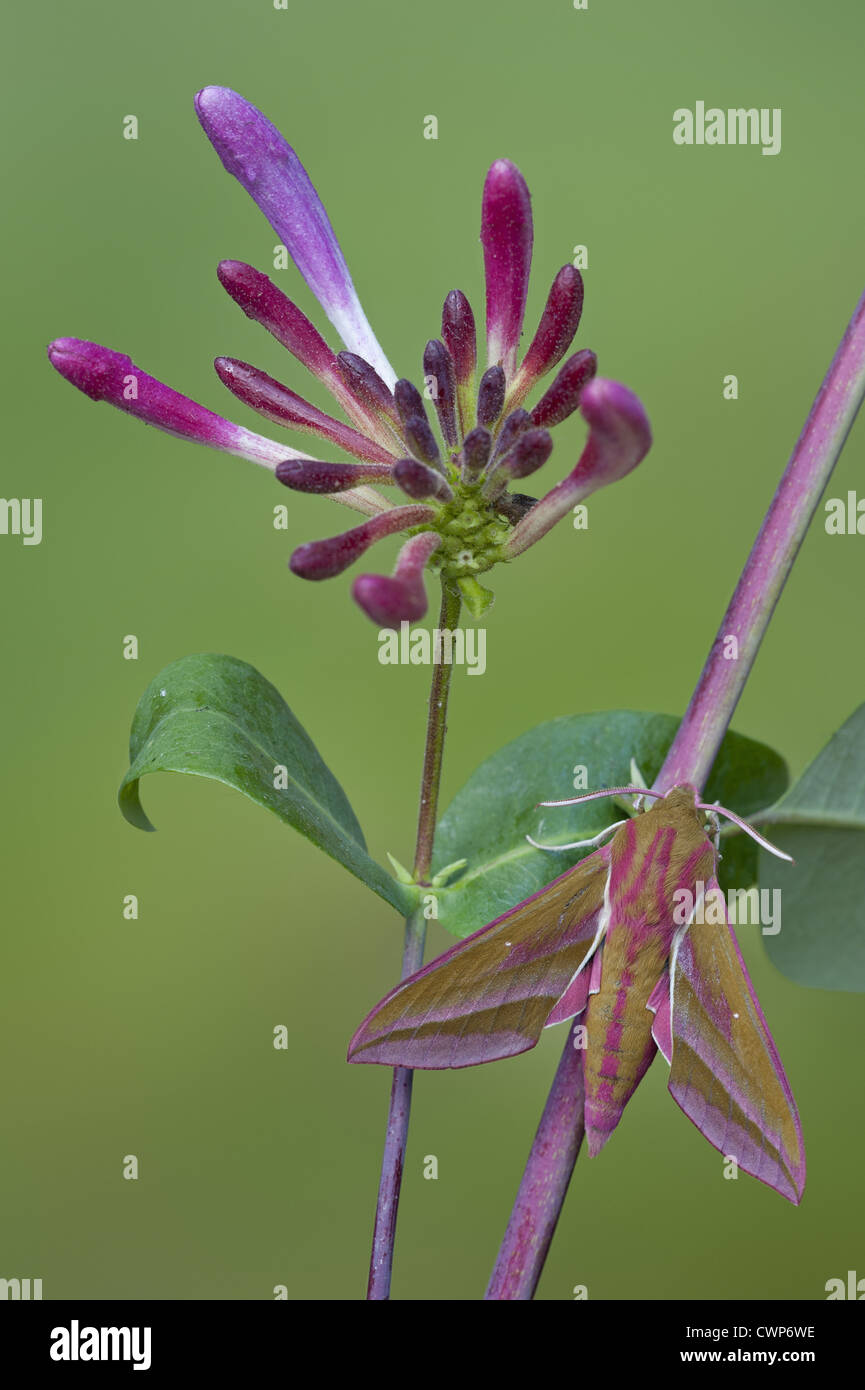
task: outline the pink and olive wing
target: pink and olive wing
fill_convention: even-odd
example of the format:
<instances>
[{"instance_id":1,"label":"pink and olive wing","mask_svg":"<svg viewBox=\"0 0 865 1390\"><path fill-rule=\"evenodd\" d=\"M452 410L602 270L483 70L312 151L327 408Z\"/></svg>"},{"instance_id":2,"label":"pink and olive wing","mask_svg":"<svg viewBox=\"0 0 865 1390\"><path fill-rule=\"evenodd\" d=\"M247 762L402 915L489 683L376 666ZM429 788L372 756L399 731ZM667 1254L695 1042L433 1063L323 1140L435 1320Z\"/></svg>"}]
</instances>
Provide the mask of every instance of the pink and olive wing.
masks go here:
<instances>
[{"instance_id":1,"label":"pink and olive wing","mask_svg":"<svg viewBox=\"0 0 865 1390\"><path fill-rule=\"evenodd\" d=\"M606 849L597 851L529 899L463 941L390 992L364 1020L349 1046L348 1060L427 1069L457 1068L491 1061L524 1052L535 1045L551 1013L588 959L602 919L607 872Z\"/></svg>"},{"instance_id":2,"label":"pink and olive wing","mask_svg":"<svg viewBox=\"0 0 865 1390\"><path fill-rule=\"evenodd\" d=\"M744 965L734 933L728 924L694 923L685 930L671 961L671 1014L672 1058L669 1090L684 1113L723 1155L735 1157L740 1167L798 1205L805 1185L804 1146L797 1108L774 1043ZM720 892L711 895L719 902ZM716 880L709 887L719 889Z\"/></svg>"}]
</instances>

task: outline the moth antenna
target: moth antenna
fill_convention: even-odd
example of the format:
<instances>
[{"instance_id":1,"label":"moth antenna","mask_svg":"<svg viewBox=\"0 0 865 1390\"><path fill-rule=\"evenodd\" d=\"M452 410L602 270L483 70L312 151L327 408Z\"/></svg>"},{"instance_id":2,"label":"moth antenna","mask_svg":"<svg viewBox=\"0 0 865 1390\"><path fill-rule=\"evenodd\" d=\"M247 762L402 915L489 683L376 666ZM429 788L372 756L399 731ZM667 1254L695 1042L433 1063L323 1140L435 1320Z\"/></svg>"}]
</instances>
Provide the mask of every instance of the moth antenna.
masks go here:
<instances>
[{"instance_id":1,"label":"moth antenna","mask_svg":"<svg viewBox=\"0 0 865 1390\"><path fill-rule=\"evenodd\" d=\"M596 799L609 798L618 795L648 796L663 799L665 794L636 786L625 786L606 789L563 800L544 801L537 803L538 806L551 807L571 805Z\"/></svg>"},{"instance_id":2,"label":"moth antenna","mask_svg":"<svg viewBox=\"0 0 865 1390\"><path fill-rule=\"evenodd\" d=\"M623 820L614 823L600 831L596 836L589 839L562 845L544 845L533 839L530 835L526 834L525 839L534 847L545 851L558 852L578 848L590 848L597 847L605 836L627 822Z\"/></svg>"},{"instance_id":3,"label":"moth antenna","mask_svg":"<svg viewBox=\"0 0 865 1390\"><path fill-rule=\"evenodd\" d=\"M703 803L698 803L698 809L722 815L736 824L759 844L771 853L781 859L791 863L795 862L791 856L774 845L763 836L752 826L734 813L716 803L710 805Z\"/></svg>"}]
</instances>

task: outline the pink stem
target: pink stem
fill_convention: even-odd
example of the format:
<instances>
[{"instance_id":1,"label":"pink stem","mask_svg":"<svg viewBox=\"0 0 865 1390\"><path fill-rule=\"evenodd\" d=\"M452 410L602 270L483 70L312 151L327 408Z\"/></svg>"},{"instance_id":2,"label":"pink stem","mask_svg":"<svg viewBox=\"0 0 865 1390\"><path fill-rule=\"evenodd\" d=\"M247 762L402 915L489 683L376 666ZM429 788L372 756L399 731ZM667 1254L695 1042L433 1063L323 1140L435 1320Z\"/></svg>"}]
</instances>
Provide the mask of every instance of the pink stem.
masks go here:
<instances>
[{"instance_id":1,"label":"pink stem","mask_svg":"<svg viewBox=\"0 0 865 1390\"><path fill-rule=\"evenodd\" d=\"M584 1134L584 1088L582 1052L574 1048L569 1028L566 1043L533 1145L504 1239L500 1256L493 1271L485 1297L486 1301L528 1301L533 1297L555 1230Z\"/></svg>"}]
</instances>

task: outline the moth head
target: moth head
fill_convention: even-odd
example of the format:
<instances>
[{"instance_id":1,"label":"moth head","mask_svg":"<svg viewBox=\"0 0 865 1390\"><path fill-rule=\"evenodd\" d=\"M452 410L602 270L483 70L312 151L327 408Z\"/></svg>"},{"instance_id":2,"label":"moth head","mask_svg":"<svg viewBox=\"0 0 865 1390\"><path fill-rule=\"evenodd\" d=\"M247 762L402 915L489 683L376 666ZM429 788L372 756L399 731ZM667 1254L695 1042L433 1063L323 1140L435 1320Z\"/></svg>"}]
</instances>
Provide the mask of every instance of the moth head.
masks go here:
<instances>
[{"instance_id":1,"label":"moth head","mask_svg":"<svg viewBox=\"0 0 865 1390\"><path fill-rule=\"evenodd\" d=\"M674 787L663 796L649 791L646 796L656 798L648 807L644 801L641 809L655 810L664 815L675 814L686 815L690 812L702 829L704 818L699 807L699 793L692 784L683 783Z\"/></svg>"}]
</instances>

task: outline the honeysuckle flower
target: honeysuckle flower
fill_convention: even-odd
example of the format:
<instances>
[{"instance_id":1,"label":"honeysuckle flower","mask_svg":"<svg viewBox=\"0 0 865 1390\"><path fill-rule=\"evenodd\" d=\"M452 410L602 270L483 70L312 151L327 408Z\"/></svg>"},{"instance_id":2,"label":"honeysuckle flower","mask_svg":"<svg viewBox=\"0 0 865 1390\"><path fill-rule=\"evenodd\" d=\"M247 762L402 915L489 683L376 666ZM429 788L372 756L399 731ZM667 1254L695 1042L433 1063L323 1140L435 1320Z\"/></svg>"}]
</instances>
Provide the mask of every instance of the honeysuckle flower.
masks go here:
<instances>
[{"instance_id":1,"label":"honeysuckle flower","mask_svg":"<svg viewBox=\"0 0 865 1390\"><path fill-rule=\"evenodd\" d=\"M439 336L428 339L421 354L422 391L407 377L398 378L370 326L324 206L297 155L274 126L244 98L227 88L207 87L195 97L198 119L222 162L262 211L343 343L336 350L268 275L240 261L224 260L217 269L219 282L247 316L261 325L330 392L345 419L330 415L252 364L227 355L215 358L216 373L232 394L271 423L310 436L354 461L325 460L234 424L138 369L127 355L77 338L58 339L47 349L53 366L79 389L169 433L244 457L271 469L280 483L294 491L324 495L363 514L368 520L340 535L299 546L289 561L293 574L314 581L339 575L377 541L398 534L406 536L392 575L360 575L351 589L356 602L376 624L418 620L426 612L425 573L435 570L450 588L459 588L471 611L477 615L493 598L476 577L533 545L576 503L632 470L652 443L649 424L640 401L623 385L596 377L597 360L588 348L567 356L580 323L584 290L580 271L566 264L555 274L537 330L519 361L533 240L531 201L524 178L512 162L500 158L489 169L482 194L481 233L486 289L486 360L479 364L475 318L467 296L457 288L444 298ZM590 427L586 447L567 477L539 500L511 490L509 485L538 471L553 453L552 429L579 409ZM558 374L533 408L524 404L533 388L557 366ZM398 490L394 499L378 491L382 485Z\"/></svg>"}]
</instances>

